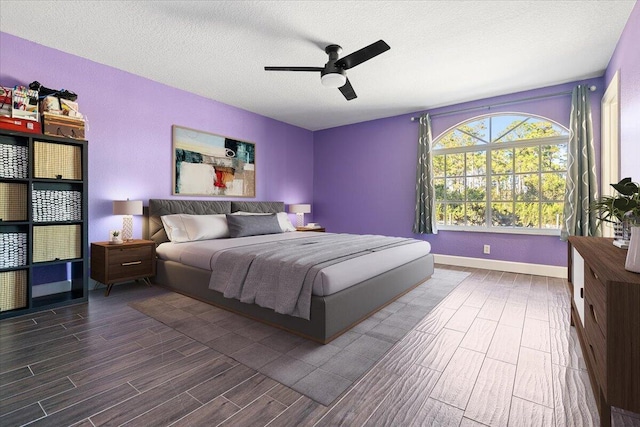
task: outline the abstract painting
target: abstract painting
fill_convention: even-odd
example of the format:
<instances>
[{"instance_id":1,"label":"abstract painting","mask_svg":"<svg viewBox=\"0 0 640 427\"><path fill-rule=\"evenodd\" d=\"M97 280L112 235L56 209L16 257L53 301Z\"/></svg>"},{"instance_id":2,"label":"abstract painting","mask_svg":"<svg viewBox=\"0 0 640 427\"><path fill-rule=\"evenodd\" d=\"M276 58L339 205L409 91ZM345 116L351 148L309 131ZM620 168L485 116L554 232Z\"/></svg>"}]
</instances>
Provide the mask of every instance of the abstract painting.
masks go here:
<instances>
[{"instance_id":1,"label":"abstract painting","mask_svg":"<svg viewBox=\"0 0 640 427\"><path fill-rule=\"evenodd\" d=\"M219 135L173 125L173 165L174 169L173 180L173 195L184 195L255 197L255 143L238 140Z\"/></svg>"}]
</instances>

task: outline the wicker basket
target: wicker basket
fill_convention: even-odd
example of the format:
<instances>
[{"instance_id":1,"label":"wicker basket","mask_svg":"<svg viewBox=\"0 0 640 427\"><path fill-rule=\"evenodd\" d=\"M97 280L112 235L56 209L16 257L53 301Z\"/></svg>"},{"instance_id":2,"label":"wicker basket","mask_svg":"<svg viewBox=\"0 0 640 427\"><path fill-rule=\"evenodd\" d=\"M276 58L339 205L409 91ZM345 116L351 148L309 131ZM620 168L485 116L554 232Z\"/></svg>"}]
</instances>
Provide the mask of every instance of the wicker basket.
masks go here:
<instances>
[{"instance_id":1,"label":"wicker basket","mask_svg":"<svg viewBox=\"0 0 640 427\"><path fill-rule=\"evenodd\" d=\"M6 144L0 143L0 177L7 178L19 178L23 179L28 177L28 147L26 146L11 144Z\"/></svg>"},{"instance_id":2,"label":"wicker basket","mask_svg":"<svg viewBox=\"0 0 640 427\"><path fill-rule=\"evenodd\" d=\"M81 236L82 234L81 225L65 225L33 226L33 262L41 262L79 258L82 256L81 245Z\"/></svg>"},{"instance_id":3,"label":"wicker basket","mask_svg":"<svg viewBox=\"0 0 640 427\"><path fill-rule=\"evenodd\" d=\"M32 190L33 222L79 221L82 221L82 193L78 191L58 190Z\"/></svg>"},{"instance_id":4,"label":"wicker basket","mask_svg":"<svg viewBox=\"0 0 640 427\"><path fill-rule=\"evenodd\" d=\"M11 232L9 233L0 233L0 269L24 266L27 264L27 233Z\"/></svg>"},{"instance_id":5,"label":"wicker basket","mask_svg":"<svg viewBox=\"0 0 640 427\"><path fill-rule=\"evenodd\" d=\"M58 144L41 142L34 142L34 176L38 178L43 178L77 180L82 180L82 152L80 147L75 145Z\"/></svg>"},{"instance_id":6,"label":"wicker basket","mask_svg":"<svg viewBox=\"0 0 640 427\"><path fill-rule=\"evenodd\" d=\"M0 200L4 201L0 205L0 221L27 221L27 185L19 183L0 183Z\"/></svg>"},{"instance_id":7,"label":"wicker basket","mask_svg":"<svg viewBox=\"0 0 640 427\"><path fill-rule=\"evenodd\" d=\"M0 311L6 311L21 308L25 308L27 305L27 270L19 270L17 271L10 271L0 272Z\"/></svg>"}]
</instances>

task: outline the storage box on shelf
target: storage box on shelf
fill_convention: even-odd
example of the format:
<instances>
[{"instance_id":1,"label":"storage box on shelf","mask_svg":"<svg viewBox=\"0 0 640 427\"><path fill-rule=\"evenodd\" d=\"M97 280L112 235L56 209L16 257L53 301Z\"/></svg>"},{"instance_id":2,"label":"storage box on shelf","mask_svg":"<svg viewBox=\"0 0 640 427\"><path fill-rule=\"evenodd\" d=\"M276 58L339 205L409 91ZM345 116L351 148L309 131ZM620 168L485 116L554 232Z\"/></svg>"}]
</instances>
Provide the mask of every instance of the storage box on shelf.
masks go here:
<instances>
[{"instance_id":1,"label":"storage box on shelf","mask_svg":"<svg viewBox=\"0 0 640 427\"><path fill-rule=\"evenodd\" d=\"M38 134L42 134L42 128L39 122L23 119L10 117L0 116L0 130L4 130L20 132L26 132Z\"/></svg>"},{"instance_id":2,"label":"storage box on shelf","mask_svg":"<svg viewBox=\"0 0 640 427\"><path fill-rule=\"evenodd\" d=\"M11 113L13 118L22 119L38 122L39 120L38 95L39 97L38 91L30 89L24 86L15 86L13 89L13 101Z\"/></svg>"},{"instance_id":3,"label":"storage box on shelf","mask_svg":"<svg viewBox=\"0 0 640 427\"><path fill-rule=\"evenodd\" d=\"M63 115L47 113L46 112L42 114L43 118L43 124L44 134L54 136L78 139L84 139L85 135L85 123L84 119L77 118Z\"/></svg>"},{"instance_id":4,"label":"storage box on shelf","mask_svg":"<svg viewBox=\"0 0 640 427\"><path fill-rule=\"evenodd\" d=\"M12 89L6 87L0 86L0 116L11 117L12 103Z\"/></svg>"},{"instance_id":5,"label":"storage box on shelf","mask_svg":"<svg viewBox=\"0 0 640 427\"><path fill-rule=\"evenodd\" d=\"M87 301L88 281L88 248L87 203L88 193L87 152L88 146L87 141L0 130L0 250L0 318L10 317L55 307Z\"/></svg>"}]
</instances>

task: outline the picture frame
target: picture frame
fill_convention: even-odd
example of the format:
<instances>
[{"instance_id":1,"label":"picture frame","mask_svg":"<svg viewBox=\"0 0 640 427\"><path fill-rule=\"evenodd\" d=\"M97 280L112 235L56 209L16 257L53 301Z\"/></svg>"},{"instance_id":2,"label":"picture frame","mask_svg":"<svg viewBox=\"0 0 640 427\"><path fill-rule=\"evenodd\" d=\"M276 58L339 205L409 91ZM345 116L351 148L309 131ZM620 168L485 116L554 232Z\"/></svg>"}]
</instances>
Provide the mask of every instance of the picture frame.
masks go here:
<instances>
[{"instance_id":1,"label":"picture frame","mask_svg":"<svg viewBox=\"0 0 640 427\"><path fill-rule=\"evenodd\" d=\"M173 195L225 197L243 197L252 198L256 196L256 178L255 143L175 125L172 127L173 173Z\"/></svg>"}]
</instances>

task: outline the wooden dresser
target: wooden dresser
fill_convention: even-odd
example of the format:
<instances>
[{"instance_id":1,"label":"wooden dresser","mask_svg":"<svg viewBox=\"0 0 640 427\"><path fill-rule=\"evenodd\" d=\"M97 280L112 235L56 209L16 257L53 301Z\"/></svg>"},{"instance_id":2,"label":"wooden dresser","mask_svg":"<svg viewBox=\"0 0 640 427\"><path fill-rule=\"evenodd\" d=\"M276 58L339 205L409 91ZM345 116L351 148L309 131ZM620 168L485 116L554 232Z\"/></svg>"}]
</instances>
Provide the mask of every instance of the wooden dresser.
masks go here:
<instances>
[{"instance_id":1,"label":"wooden dresser","mask_svg":"<svg viewBox=\"0 0 640 427\"><path fill-rule=\"evenodd\" d=\"M611 426L610 407L614 406L640 414L640 274L627 271L624 267L627 251L613 246L612 239L592 237L569 237L569 282L572 295L571 320L577 331L600 413L601 426Z\"/></svg>"}]
</instances>

